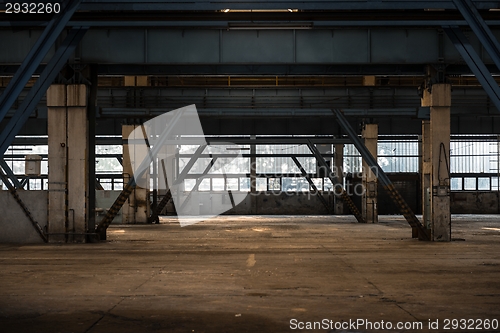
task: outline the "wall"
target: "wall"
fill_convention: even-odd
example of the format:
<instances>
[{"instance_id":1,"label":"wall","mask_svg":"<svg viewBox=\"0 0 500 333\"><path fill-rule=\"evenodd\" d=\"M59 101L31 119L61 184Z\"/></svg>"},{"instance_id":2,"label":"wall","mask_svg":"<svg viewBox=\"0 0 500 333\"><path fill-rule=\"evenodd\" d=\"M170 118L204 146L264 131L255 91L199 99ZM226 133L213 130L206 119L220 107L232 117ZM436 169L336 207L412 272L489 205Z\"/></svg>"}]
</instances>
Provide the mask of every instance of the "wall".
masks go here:
<instances>
[{"instance_id":1,"label":"wall","mask_svg":"<svg viewBox=\"0 0 500 333\"><path fill-rule=\"evenodd\" d=\"M451 192L451 214L500 214L500 192L496 191L496 192L465 191L463 192Z\"/></svg>"},{"instance_id":2,"label":"wall","mask_svg":"<svg viewBox=\"0 0 500 333\"><path fill-rule=\"evenodd\" d=\"M0 243L43 243L43 241L17 202L13 197L9 191L0 191L0 205L1 209L0 220ZM36 220L44 230L47 225L47 209L48 191L26 191L22 190L18 192L19 196Z\"/></svg>"}]
</instances>

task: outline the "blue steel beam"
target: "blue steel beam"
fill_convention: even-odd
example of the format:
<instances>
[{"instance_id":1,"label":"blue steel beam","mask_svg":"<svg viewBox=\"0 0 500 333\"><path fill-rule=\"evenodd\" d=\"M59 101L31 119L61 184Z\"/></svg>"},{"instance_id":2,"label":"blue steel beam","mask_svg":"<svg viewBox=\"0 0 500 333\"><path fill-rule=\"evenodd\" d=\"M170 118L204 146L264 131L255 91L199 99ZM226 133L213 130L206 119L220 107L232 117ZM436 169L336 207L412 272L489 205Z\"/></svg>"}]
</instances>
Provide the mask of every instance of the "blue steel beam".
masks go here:
<instances>
[{"instance_id":1,"label":"blue steel beam","mask_svg":"<svg viewBox=\"0 0 500 333\"><path fill-rule=\"evenodd\" d=\"M469 25L476 35L498 68L500 70L500 44L484 20L471 0L453 0L457 8L465 18Z\"/></svg>"},{"instance_id":2,"label":"blue steel beam","mask_svg":"<svg viewBox=\"0 0 500 333\"><path fill-rule=\"evenodd\" d=\"M47 65L39 78L31 89L14 115L1 133L0 136L0 155L2 157L17 134L21 129L48 88L52 83L88 29L88 27L80 27L71 29L67 36L58 49L53 57Z\"/></svg>"},{"instance_id":3,"label":"blue steel beam","mask_svg":"<svg viewBox=\"0 0 500 333\"><path fill-rule=\"evenodd\" d=\"M23 186L13 172L9 166L2 157L1 159L0 157L0 167L4 170L7 180L10 180L11 184L9 184L15 188L19 188L17 189L23 188ZM7 186L9 185L7 184L6 184Z\"/></svg>"},{"instance_id":4,"label":"blue steel beam","mask_svg":"<svg viewBox=\"0 0 500 333\"><path fill-rule=\"evenodd\" d=\"M78 7L81 0L70 0L65 7L61 9L61 12L55 15L48 24L35 44L30 51L3 93L0 97L0 122L2 121L37 68L65 27Z\"/></svg>"},{"instance_id":5,"label":"blue steel beam","mask_svg":"<svg viewBox=\"0 0 500 333\"><path fill-rule=\"evenodd\" d=\"M323 29L333 27L433 27L445 25L467 26L470 24L465 20L415 20L407 19L405 20L357 20L335 21L292 21L284 23L277 21L270 22L262 21L257 22L261 26L268 24L267 30L274 26L277 29L283 29L287 26L297 26L310 27L316 29ZM196 28L217 28L234 29L234 24L241 24L241 22L225 21L195 21L137 20L117 20L105 21L96 20L92 21L72 20L67 24L68 27L77 26L102 27L151 27ZM40 21L16 21L12 22L6 21L0 22L0 27L14 27L18 28L29 27L44 27L48 22ZM500 20L489 20L484 22L488 25L496 26L500 25ZM252 23L248 21L248 26L251 27ZM255 29L259 28L254 23Z\"/></svg>"},{"instance_id":6,"label":"blue steel beam","mask_svg":"<svg viewBox=\"0 0 500 333\"><path fill-rule=\"evenodd\" d=\"M452 42L455 46L460 54L483 87L492 102L500 112L500 88L482 61L480 57L471 45L469 41L460 28L456 27L443 26L443 28Z\"/></svg>"},{"instance_id":7,"label":"blue steel beam","mask_svg":"<svg viewBox=\"0 0 500 333\"><path fill-rule=\"evenodd\" d=\"M446 9L455 9L454 3L450 0L411 0L389 1L357 0L359 1L347 0L317 1L292 0L272 1L255 0L253 1L223 1L201 0L196 1L160 0L136 1L138 0L109 0L105 1L93 0L82 0L81 10L129 11L190 10L205 10L214 11L226 9L241 10L285 10L289 9L310 10L377 10ZM480 9L494 9L499 8L498 1L488 1L474 0L476 7Z\"/></svg>"}]
</instances>

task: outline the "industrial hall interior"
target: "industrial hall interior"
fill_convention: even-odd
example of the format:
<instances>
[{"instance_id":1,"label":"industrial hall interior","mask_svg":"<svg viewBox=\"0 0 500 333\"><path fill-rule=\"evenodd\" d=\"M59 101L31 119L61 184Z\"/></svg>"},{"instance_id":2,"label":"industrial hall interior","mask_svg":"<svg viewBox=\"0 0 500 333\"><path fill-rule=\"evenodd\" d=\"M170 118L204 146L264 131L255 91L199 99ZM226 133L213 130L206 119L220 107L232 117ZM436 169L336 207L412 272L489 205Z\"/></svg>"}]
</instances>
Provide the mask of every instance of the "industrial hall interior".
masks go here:
<instances>
[{"instance_id":1,"label":"industrial hall interior","mask_svg":"<svg viewBox=\"0 0 500 333\"><path fill-rule=\"evenodd\" d=\"M0 0L0 285L0 331L44 333L227 332L500 332L500 1L478 0L254 0L146 0Z\"/></svg>"}]
</instances>

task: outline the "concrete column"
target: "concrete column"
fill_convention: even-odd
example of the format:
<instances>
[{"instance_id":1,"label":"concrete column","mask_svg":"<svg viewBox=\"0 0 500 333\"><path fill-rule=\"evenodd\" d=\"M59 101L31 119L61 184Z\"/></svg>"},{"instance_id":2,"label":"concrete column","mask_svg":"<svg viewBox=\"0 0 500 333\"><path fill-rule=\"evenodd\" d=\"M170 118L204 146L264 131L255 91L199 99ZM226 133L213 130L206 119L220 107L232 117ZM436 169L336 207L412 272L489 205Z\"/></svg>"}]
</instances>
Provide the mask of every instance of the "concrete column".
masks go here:
<instances>
[{"instance_id":1,"label":"concrete column","mask_svg":"<svg viewBox=\"0 0 500 333\"><path fill-rule=\"evenodd\" d=\"M362 183L365 190L362 199L362 215L367 223L378 223L377 194L377 177L363 159ZM374 157L376 160L377 158L378 124L365 124L362 131L362 136L364 140L364 144Z\"/></svg>"},{"instance_id":2,"label":"concrete column","mask_svg":"<svg viewBox=\"0 0 500 333\"><path fill-rule=\"evenodd\" d=\"M150 215L149 188L144 188L137 186L132 192L127 200L124 204L122 210L122 223L126 224L147 223ZM133 175L134 166L140 164L148 152L142 148L135 149L134 144L130 145L126 142L123 146L123 177L124 183L127 183ZM122 137L125 142L129 137L137 126L134 125L122 125ZM130 139L144 139L141 131L135 131L136 136ZM148 178L147 173L144 177Z\"/></svg>"},{"instance_id":3,"label":"concrete column","mask_svg":"<svg viewBox=\"0 0 500 333\"><path fill-rule=\"evenodd\" d=\"M431 188L430 181L432 165L431 163L430 126L430 120L423 120L422 123L421 150L421 184L422 194L421 192L422 200L422 208L423 224L426 229L431 229L431 198L432 200L431 192Z\"/></svg>"},{"instance_id":4,"label":"concrete column","mask_svg":"<svg viewBox=\"0 0 500 333\"><path fill-rule=\"evenodd\" d=\"M344 144L335 144L335 148L334 167L332 171L334 172L338 179L339 183L343 186L344 179L343 160L343 156ZM334 197L334 213L337 215L342 215L344 212L344 204L340 197L336 195Z\"/></svg>"},{"instance_id":5,"label":"concrete column","mask_svg":"<svg viewBox=\"0 0 500 333\"><path fill-rule=\"evenodd\" d=\"M88 152L87 97L85 85L52 85L47 92L48 121L49 171L48 226L49 242L84 242L88 218L88 169L86 168Z\"/></svg>"},{"instance_id":6,"label":"concrete column","mask_svg":"<svg viewBox=\"0 0 500 333\"><path fill-rule=\"evenodd\" d=\"M422 101L422 106L430 108L429 136L430 170L429 176L430 200L430 219L431 239L434 241L451 241L450 190L449 168L450 162L450 118L451 96L451 84L433 84L431 92L425 89ZM427 131L425 127L423 131Z\"/></svg>"}]
</instances>

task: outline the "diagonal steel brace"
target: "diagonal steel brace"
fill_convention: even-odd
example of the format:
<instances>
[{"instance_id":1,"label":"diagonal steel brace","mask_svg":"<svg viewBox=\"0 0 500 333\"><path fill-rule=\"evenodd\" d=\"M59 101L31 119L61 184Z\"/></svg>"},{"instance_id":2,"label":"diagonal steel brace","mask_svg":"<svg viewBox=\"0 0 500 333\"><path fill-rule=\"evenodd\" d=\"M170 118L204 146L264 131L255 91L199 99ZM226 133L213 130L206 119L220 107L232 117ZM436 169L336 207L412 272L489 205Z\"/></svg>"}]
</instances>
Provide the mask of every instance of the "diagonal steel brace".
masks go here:
<instances>
[{"instance_id":1,"label":"diagonal steel brace","mask_svg":"<svg viewBox=\"0 0 500 333\"><path fill-rule=\"evenodd\" d=\"M305 177L309 184L313 189L314 193L317 194L318 198L322 203L325 207L329 213L331 213L331 209L328 204L327 202L322 195L318 190L316 186L305 170L301 164L295 156L291 156L292 159L301 172L303 177Z\"/></svg>"},{"instance_id":2,"label":"diagonal steel brace","mask_svg":"<svg viewBox=\"0 0 500 333\"><path fill-rule=\"evenodd\" d=\"M430 240L429 232L422 224L415 215L409 206L394 186L388 177L379 165L376 160L360 139L340 110L334 109L333 111L340 125L352 141L355 146L362 156L365 161L370 167L387 192L388 192L391 198L398 207L405 218L412 228L415 228L418 232L418 238L421 240Z\"/></svg>"}]
</instances>

